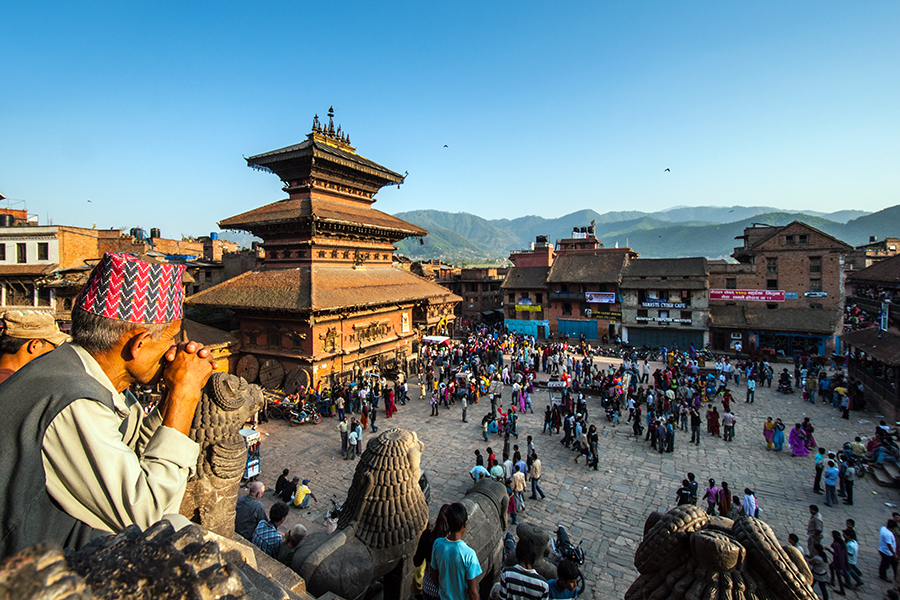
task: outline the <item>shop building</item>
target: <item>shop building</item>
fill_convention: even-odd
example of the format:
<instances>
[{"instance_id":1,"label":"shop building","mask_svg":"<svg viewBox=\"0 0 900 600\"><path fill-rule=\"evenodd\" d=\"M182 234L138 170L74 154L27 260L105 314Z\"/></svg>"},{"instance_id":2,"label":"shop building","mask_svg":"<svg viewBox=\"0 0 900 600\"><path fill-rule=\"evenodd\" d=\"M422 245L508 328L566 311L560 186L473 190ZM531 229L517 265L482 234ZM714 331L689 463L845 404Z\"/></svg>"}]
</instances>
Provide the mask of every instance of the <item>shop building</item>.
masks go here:
<instances>
[{"instance_id":1,"label":"shop building","mask_svg":"<svg viewBox=\"0 0 900 600\"><path fill-rule=\"evenodd\" d=\"M738 342L746 351L752 353L791 355L797 353L827 354L840 348L838 336L842 330L844 297L844 257L853 247L798 220L782 227L756 224L745 229L740 239L744 243L731 254L738 264L729 264L722 261L709 261L709 295L712 347L718 350L733 350Z\"/></svg>"},{"instance_id":2,"label":"shop building","mask_svg":"<svg viewBox=\"0 0 900 600\"><path fill-rule=\"evenodd\" d=\"M547 280L554 257L554 250L546 235L539 235L529 249L512 252L509 257L514 266L510 268L501 286L501 299L505 325L509 331L544 339L548 337L550 332L549 322L545 315L547 296Z\"/></svg>"},{"instance_id":3,"label":"shop building","mask_svg":"<svg viewBox=\"0 0 900 600\"><path fill-rule=\"evenodd\" d=\"M622 340L634 346L664 347L685 350L692 346L698 350L709 344L709 312L707 259L702 257L669 259L650 259L640 258L630 261L623 271L620 287L622 302Z\"/></svg>"},{"instance_id":4,"label":"shop building","mask_svg":"<svg viewBox=\"0 0 900 600\"><path fill-rule=\"evenodd\" d=\"M551 334L562 338L597 340L604 342L614 341L620 336L622 316L619 289L623 269L639 255L630 248L605 248L595 236L593 225L573 231L571 237L557 241L553 262L547 280L548 309L547 317Z\"/></svg>"}]
</instances>

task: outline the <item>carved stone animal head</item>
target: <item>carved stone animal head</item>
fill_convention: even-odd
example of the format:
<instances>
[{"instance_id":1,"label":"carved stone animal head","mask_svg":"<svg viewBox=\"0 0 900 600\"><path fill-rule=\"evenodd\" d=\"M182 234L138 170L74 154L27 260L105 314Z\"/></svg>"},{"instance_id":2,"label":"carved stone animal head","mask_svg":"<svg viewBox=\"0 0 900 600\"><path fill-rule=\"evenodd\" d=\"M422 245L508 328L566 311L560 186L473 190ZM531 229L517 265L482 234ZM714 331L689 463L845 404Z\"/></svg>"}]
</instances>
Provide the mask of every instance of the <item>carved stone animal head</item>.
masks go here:
<instances>
[{"instance_id":1,"label":"carved stone animal head","mask_svg":"<svg viewBox=\"0 0 900 600\"><path fill-rule=\"evenodd\" d=\"M187 598L226 600L241 600L247 597L238 569L224 558L217 543L213 541L206 542L199 528L191 526L176 532L168 522L160 521L143 533L135 524L108 538L100 538L73 553L66 554L56 545L39 544L25 549L0 566L0 598L14 598L18 600L145 600L179 600Z\"/></svg>"},{"instance_id":2,"label":"carved stone animal head","mask_svg":"<svg viewBox=\"0 0 900 600\"><path fill-rule=\"evenodd\" d=\"M224 373L213 373L204 389L193 420L190 437L201 446L196 471L189 480L180 511L182 515L225 537L233 537L236 500L240 481L246 466L246 445L239 431L248 418L264 406L264 400L260 386L249 384L242 378Z\"/></svg>"},{"instance_id":3,"label":"carved stone animal head","mask_svg":"<svg viewBox=\"0 0 900 600\"><path fill-rule=\"evenodd\" d=\"M400 429L390 429L369 441L358 463L346 502L342 508L337 529L355 528L355 536L372 550L384 550L415 545L428 520L428 507L419 484L421 456L424 446L415 433Z\"/></svg>"},{"instance_id":4,"label":"carved stone animal head","mask_svg":"<svg viewBox=\"0 0 900 600\"><path fill-rule=\"evenodd\" d=\"M792 548L781 546L767 524L756 518L744 516L735 521L720 517L710 517L699 507L684 504L663 514L653 513L646 521L644 537L635 554L635 564L640 574L625 595L626 600L662 600L678 598L729 598L735 600L817 600L811 587L812 575L801 554Z\"/></svg>"}]
</instances>

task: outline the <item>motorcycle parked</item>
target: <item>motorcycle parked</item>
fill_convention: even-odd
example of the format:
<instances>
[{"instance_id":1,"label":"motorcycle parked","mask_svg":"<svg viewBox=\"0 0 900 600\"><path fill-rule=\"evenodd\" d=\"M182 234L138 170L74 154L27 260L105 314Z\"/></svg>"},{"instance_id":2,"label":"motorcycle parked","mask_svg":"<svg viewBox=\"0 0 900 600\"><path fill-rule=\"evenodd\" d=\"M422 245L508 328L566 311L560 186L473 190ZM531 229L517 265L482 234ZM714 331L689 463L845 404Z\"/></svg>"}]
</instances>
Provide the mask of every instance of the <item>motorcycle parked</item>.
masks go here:
<instances>
[{"instance_id":1,"label":"motorcycle parked","mask_svg":"<svg viewBox=\"0 0 900 600\"><path fill-rule=\"evenodd\" d=\"M285 418L288 419L291 426L296 426L308 423L319 424L323 418L315 406L309 405L301 408L299 406L293 409L289 409L285 411Z\"/></svg>"}]
</instances>

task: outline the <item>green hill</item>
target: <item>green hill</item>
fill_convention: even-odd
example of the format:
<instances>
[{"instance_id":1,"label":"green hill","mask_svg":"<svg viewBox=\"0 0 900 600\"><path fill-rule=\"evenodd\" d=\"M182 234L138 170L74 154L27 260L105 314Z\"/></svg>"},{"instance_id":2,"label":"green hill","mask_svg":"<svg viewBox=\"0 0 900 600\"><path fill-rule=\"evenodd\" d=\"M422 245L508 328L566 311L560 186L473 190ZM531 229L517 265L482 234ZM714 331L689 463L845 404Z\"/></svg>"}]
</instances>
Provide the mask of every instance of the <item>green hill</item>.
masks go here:
<instances>
[{"instance_id":1,"label":"green hill","mask_svg":"<svg viewBox=\"0 0 900 600\"><path fill-rule=\"evenodd\" d=\"M745 227L758 223L781 226L798 219L852 245L864 244L872 234L880 238L900 235L900 205L869 214L853 210L838 211L830 214L812 211L808 213L781 211L767 207L680 207L653 213L637 211L614 211L601 214L591 209L585 209L552 219L532 215L509 219L488 220L466 213L453 213L431 210L406 212L395 215L430 230L423 246L409 239L397 245L400 252L416 259L438 258L450 262L478 263L505 260L511 250L527 248L537 235L547 235L551 243L570 236L574 228L587 226L594 222L596 234L606 247L629 246L646 257L706 256L712 258L728 257L740 242L734 238L741 235Z\"/></svg>"}]
</instances>

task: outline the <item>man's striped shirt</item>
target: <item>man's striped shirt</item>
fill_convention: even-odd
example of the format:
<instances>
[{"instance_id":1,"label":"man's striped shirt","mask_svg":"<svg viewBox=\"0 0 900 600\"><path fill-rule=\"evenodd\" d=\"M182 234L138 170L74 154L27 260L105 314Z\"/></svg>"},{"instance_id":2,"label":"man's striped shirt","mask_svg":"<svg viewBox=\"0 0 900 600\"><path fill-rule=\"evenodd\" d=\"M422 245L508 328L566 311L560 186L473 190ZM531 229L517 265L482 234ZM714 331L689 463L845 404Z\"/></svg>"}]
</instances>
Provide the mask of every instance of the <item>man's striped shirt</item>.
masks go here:
<instances>
[{"instance_id":1,"label":"man's striped shirt","mask_svg":"<svg viewBox=\"0 0 900 600\"><path fill-rule=\"evenodd\" d=\"M500 600L544 600L549 598L549 584L532 569L525 569L518 564L503 571L500 578Z\"/></svg>"}]
</instances>

